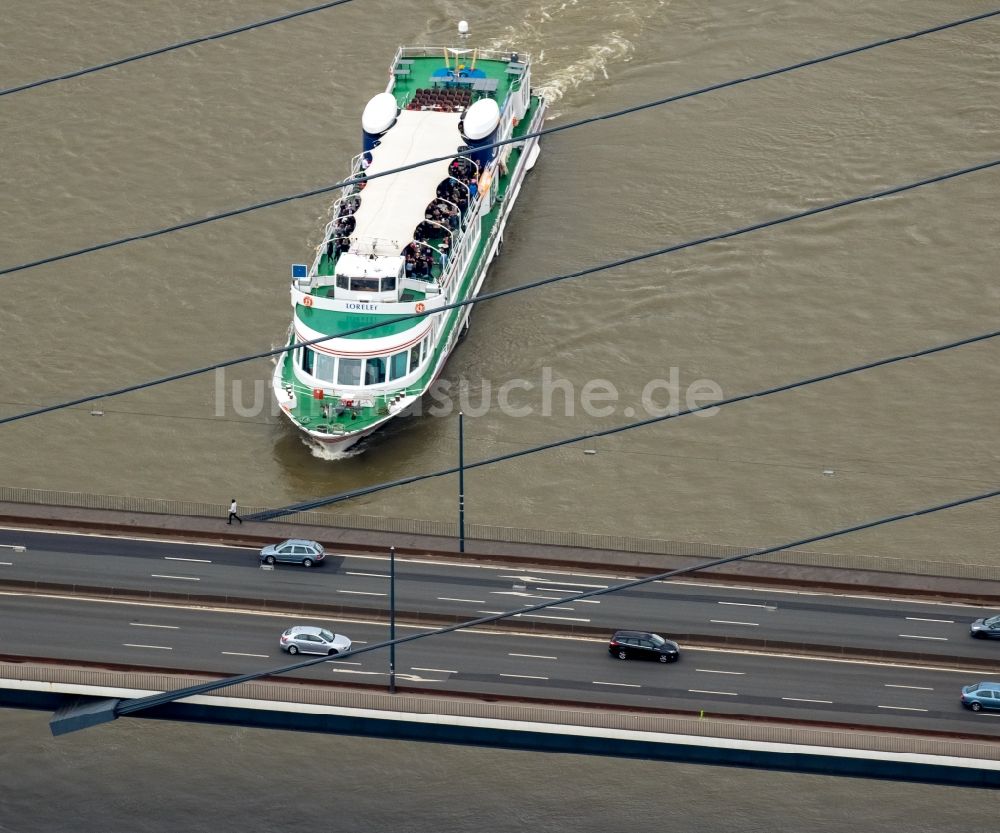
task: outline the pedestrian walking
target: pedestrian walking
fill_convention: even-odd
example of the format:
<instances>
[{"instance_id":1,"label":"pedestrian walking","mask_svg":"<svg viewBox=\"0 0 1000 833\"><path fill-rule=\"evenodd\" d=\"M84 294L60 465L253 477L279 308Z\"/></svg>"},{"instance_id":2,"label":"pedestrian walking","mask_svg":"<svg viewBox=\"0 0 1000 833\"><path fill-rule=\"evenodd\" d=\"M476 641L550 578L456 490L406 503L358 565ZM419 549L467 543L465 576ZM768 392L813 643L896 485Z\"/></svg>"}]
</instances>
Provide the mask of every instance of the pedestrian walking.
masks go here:
<instances>
[{"instance_id":1,"label":"pedestrian walking","mask_svg":"<svg viewBox=\"0 0 1000 833\"><path fill-rule=\"evenodd\" d=\"M228 517L227 524L231 524L234 517L241 525L243 522L242 518L237 514L237 502L235 498L233 498L230 505Z\"/></svg>"}]
</instances>

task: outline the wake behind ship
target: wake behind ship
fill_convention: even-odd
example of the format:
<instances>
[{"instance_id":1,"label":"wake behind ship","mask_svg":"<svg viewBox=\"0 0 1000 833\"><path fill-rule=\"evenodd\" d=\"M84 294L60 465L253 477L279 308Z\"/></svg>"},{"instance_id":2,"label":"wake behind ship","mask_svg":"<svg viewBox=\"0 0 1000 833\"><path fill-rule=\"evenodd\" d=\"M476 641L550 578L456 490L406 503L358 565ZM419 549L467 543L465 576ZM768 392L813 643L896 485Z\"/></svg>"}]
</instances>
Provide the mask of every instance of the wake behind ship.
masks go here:
<instances>
[{"instance_id":1,"label":"wake behind ship","mask_svg":"<svg viewBox=\"0 0 1000 833\"><path fill-rule=\"evenodd\" d=\"M387 89L369 101L362 116L362 152L352 159L351 176L364 178L438 156L445 160L363 182L344 191L336 203L311 267L292 267L290 344L334 335L328 340L286 352L275 368L272 388L283 413L327 456L336 456L415 404L436 379L467 324L472 305L443 311L442 306L476 296L501 242L503 231L526 174L538 155L537 137L498 148L483 147L541 129L546 103L531 91L529 57L518 52L405 46L396 52ZM336 335L368 324L376 327L347 337ZM378 325L411 312L420 317Z\"/></svg>"}]
</instances>

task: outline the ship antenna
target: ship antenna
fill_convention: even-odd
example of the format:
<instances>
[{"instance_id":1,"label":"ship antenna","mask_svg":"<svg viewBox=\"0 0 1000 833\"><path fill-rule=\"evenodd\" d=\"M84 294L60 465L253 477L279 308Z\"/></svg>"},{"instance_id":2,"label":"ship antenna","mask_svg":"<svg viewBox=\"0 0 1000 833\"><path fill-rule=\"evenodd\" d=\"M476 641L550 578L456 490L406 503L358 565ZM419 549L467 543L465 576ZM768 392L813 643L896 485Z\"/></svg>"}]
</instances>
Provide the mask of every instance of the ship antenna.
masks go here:
<instances>
[{"instance_id":1,"label":"ship antenna","mask_svg":"<svg viewBox=\"0 0 1000 833\"><path fill-rule=\"evenodd\" d=\"M468 39L470 32L470 28L468 22L464 20L460 20L457 27L459 36L463 41Z\"/></svg>"}]
</instances>

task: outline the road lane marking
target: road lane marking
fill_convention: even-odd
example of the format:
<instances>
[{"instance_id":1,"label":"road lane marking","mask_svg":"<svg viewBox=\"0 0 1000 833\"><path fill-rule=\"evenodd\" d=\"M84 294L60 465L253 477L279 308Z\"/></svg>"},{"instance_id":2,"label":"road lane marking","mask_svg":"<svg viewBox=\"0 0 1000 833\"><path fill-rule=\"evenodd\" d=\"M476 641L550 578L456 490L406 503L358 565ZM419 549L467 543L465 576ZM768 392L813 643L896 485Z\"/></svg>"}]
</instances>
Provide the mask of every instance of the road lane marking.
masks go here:
<instances>
[{"instance_id":1,"label":"road lane marking","mask_svg":"<svg viewBox=\"0 0 1000 833\"><path fill-rule=\"evenodd\" d=\"M151 577L180 580L200 581L201 579L197 577L178 576L174 575L156 574L151 574Z\"/></svg>"},{"instance_id":2,"label":"road lane marking","mask_svg":"<svg viewBox=\"0 0 1000 833\"><path fill-rule=\"evenodd\" d=\"M760 608L766 608L770 607L766 604L750 603L745 603L725 601L717 601L717 603L722 605L739 606L744 606Z\"/></svg>"},{"instance_id":3,"label":"road lane marking","mask_svg":"<svg viewBox=\"0 0 1000 833\"><path fill-rule=\"evenodd\" d=\"M431 668L415 667L411 667L411 671L422 671L434 673L440 673L453 674L460 673L456 670L441 669Z\"/></svg>"},{"instance_id":4,"label":"road lane marking","mask_svg":"<svg viewBox=\"0 0 1000 833\"><path fill-rule=\"evenodd\" d=\"M437 597L438 600L451 601L467 603L485 603L485 600L479 600L465 599L449 597Z\"/></svg>"},{"instance_id":5,"label":"road lane marking","mask_svg":"<svg viewBox=\"0 0 1000 833\"><path fill-rule=\"evenodd\" d=\"M690 689L688 693L698 693L719 695L732 696L738 696L738 693L734 692L715 691L709 690L700 690Z\"/></svg>"},{"instance_id":6,"label":"road lane marking","mask_svg":"<svg viewBox=\"0 0 1000 833\"><path fill-rule=\"evenodd\" d=\"M169 625L155 624L136 622L130 622L130 626L146 627L166 629L180 629L180 626L173 626Z\"/></svg>"},{"instance_id":7,"label":"road lane marking","mask_svg":"<svg viewBox=\"0 0 1000 833\"><path fill-rule=\"evenodd\" d=\"M582 585L578 587L541 585L538 585L534 588L541 591L571 593L575 593L586 592L579 587L583 587L589 589L603 589L607 586L595 585Z\"/></svg>"},{"instance_id":8,"label":"road lane marking","mask_svg":"<svg viewBox=\"0 0 1000 833\"><path fill-rule=\"evenodd\" d=\"M930 691L934 691L934 688L930 687L896 684L883 684L887 687L906 689L923 690Z\"/></svg>"},{"instance_id":9,"label":"road lane marking","mask_svg":"<svg viewBox=\"0 0 1000 833\"><path fill-rule=\"evenodd\" d=\"M721 670L703 669L697 668L695 669L697 672L710 673L733 675L745 675L747 672L737 672L733 671Z\"/></svg>"},{"instance_id":10,"label":"road lane marking","mask_svg":"<svg viewBox=\"0 0 1000 833\"><path fill-rule=\"evenodd\" d=\"M330 670L335 673L343 673L348 674L387 676L388 672L363 671L344 668L336 668L336 667Z\"/></svg>"},{"instance_id":11,"label":"road lane marking","mask_svg":"<svg viewBox=\"0 0 1000 833\"><path fill-rule=\"evenodd\" d=\"M0 566L13 566L13 563L11 562L0 562Z\"/></svg>"},{"instance_id":12,"label":"road lane marking","mask_svg":"<svg viewBox=\"0 0 1000 833\"><path fill-rule=\"evenodd\" d=\"M27 549L24 545L0 544L0 548L6 548L11 549L16 552L23 552Z\"/></svg>"},{"instance_id":13,"label":"road lane marking","mask_svg":"<svg viewBox=\"0 0 1000 833\"><path fill-rule=\"evenodd\" d=\"M501 575L500 578L538 585L554 585L558 587L577 587L593 589L605 589L610 585L554 581L547 579L539 578L529 575Z\"/></svg>"},{"instance_id":14,"label":"road lane marking","mask_svg":"<svg viewBox=\"0 0 1000 833\"><path fill-rule=\"evenodd\" d=\"M736 625L753 626L759 626L759 623L745 622L732 621L724 620L713 620L715 619L709 621L713 623L724 624Z\"/></svg>"},{"instance_id":15,"label":"road lane marking","mask_svg":"<svg viewBox=\"0 0 1000 833\"><path fill-rule=\"evenodd\" d=\"M131 647L148 649L169 650L173 650L173 648L168 646L145 645L141 644L123 643L124 647Z\"/></svg>"},{"instance_id":16,"label":"road lane marking","mask_svg":"<svg viewBox=\"0 0 1000 833\"><path fill-rule=\"evenodd\" d=\"M378 574L363 572L358 572L346 571L344 574L364 577L368 577L389 578L390 576L386 574Z\"/></svg>"},{"instance_id":17,"label":"road lane marking","mask_svg":"<svg viewBox=\"0 0 1000 833\"><path fill-rule=\"evenodd\" d=\"M361 666L363 663L359 661L358 662L346 660L329 660L329 662L336 662L343 665L350 665Z\"/></svg>"},{"instance_id":18,"label":"road lane marking","mask_svg":"<svg viewBox=\"0 0 1000 833\"><path fill-rule=\"evenodd\" d=\"M182 557L178 557L164 556L164 560L169 560L186 562L209 563L213 563L212 560L207 559L203 559Z\"/></svg>"},{"instance_id":19,"label":"road lane marking","mask_svg":"<svg viewBox=\"0 0 1000 833\"><path fill-rule=\"evenodd\" d=\"M516 617L526 617L547 619L565 621L589 623L591 620L588 618L580 618L557 616L548 616L540 614L526 613L524 614L516 614Z\"/></svg>"},{"instance_id":20,"label":"road lane marking","mask_svg":"<svg viewBox=\"0 0 1000 833\"><path fill-rule=\"evenodd\" d=\"M552 660L556 660L559 658L555 656L540 655L536 655L519 653L508 653L508 656L516 657L531 658L547 659Z\"/></svg>"},{"instance_id":21,"label":"road lane marking","mask_svg":"<svg viewBox=\"0 0 1000 833\"><path fill-rule=\"evenodd\" d=\"M239 656L257 658L269 658L269 655L256 654L250 653L232 652L222 651L221 654L226 655L235 656Z\"/></svg>"},{"instance_id":22,"label":"road lane marking","mask_svg":"<svg viewBox=\"0 0 1000 833\"><path fill-rule=\"evenodd\" d=\"M375 596L383 597L387 595L386 593L363 591L342 590L338 590L335 592L346 594L360 595Z\"/></svg>"},{"instance_id":23,"label":"road lane marking","mask_svg":"<svg viewBox=\"0 0 1000 833\"><path fill-rule=\"evenodd\" d=\"M953 624L955 620L947 620L926 618L914 617L905 617L909 621L918 621L938 623L942 623Z\"/></svg>"},{"instance_id":24,"label":"road lane marking","mask_svg":"<svg viewBox=\"0 0 1000 833\"><path fill-rule=\"evenodd\" d=\"M781 699L786 701L801 702L809 703L826 704L832 704L834 701L815 699L800 698L788 697L782 697Z\"/></svg>"},{"instance_id":25,"label":"road lane marking","mask_svg":"<svg viewBox=\"0 0 1000 833\"><path fill-rule=\"evenodd\" d=\"M905 638L923 639L927 640L944 641L948 641L948 639L944 637L927 636L906 634L899 634L900 637Z\"/></svg>"},{"instance_id":26,"label":"road lane marking","mask_svg":"<svg viewBox=\"0 0 1000 833\"><path fill-rule=\"evenodd\" d=\"M520 591L491 591L491 594L496 595L505 595L536 599L549 600L557 600L561 597L556 596L556 597L543 596Z\"/></svg>"},{"instance_id":27,"label":"road lane marking","mask_svg":"<svg viewBox=\"0 0 1000 833\"><path fill-rule=\"evenodd\" d=\"M630 684L611 682L596 681L592 681L592 684L597 685L603 685L623 687L641 688L641 685L635 684Z\"/></svg>"},{"instance_id":28,"label":"road lane marking","mask_svg":"<svg viewBox=\"0 0 1000 833\"><path fill-rule=\"evenodd\" d=\"M890 706L880 705L877 707L881 709L896 710L901 710L917 712L927 712L929 709L908 707Z\"/></svg>"},{"instance_id":29,"label":"road lane marking","mask_svg":"<svg viewBox=\"0 0 1000 833\"><path fill-rule=\"evenodd\" d=\"M543 676L526 675L514 674L506 674L502 673L498 676L503 677L524 679L547 680L550 678Z\"/></svg>"},{"instance_id":30,"label":"road lane marking","mask_svg":"<svg viewBox=\"0 0 1000 833\"><path fill-rule=\"evenodd\" d=\"M568 611L572 612L576 609L572 607L556 606L552 606L546 609L551 610Z\"/></svg>"}]
</instances>

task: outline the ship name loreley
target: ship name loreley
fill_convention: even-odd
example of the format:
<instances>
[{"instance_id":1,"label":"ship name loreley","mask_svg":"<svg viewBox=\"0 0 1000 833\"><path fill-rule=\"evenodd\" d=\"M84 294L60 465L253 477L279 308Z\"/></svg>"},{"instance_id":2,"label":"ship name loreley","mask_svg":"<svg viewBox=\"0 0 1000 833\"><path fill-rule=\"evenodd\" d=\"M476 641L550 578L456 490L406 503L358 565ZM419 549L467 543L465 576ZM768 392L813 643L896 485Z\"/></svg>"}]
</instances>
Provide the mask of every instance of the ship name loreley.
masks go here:
<instances>
[{"instance_id":1,"label":"ship name loreley","mask_svg":"<svg viewBox=\"0 0 1000 833\"><path fill-rule=\"evenodd\" d=\"M516 52L442 47L402 47L396 52L387 89L369 100L362 117L362 152L352 159L351 176L365 180L345 190L336 202L311 266L292 267L291 302L294 311L288 344L308 341L370 325L375 327L346 337L336 337L283 353L273 374L272 389L283 413L307 436L311 444L335 457L416 403L437 378L467 325L472 305L440 311L441 306L475 297L500 246L505 225L526 174L538 155L537 137L496 148L483 147L540 130L545 115L545 99L531 92L530 57ZM447 159L368 181L366 176L436 157ZM421 316L379 325L379 320L417 313Z\"/></svg>"}]
</instances>

